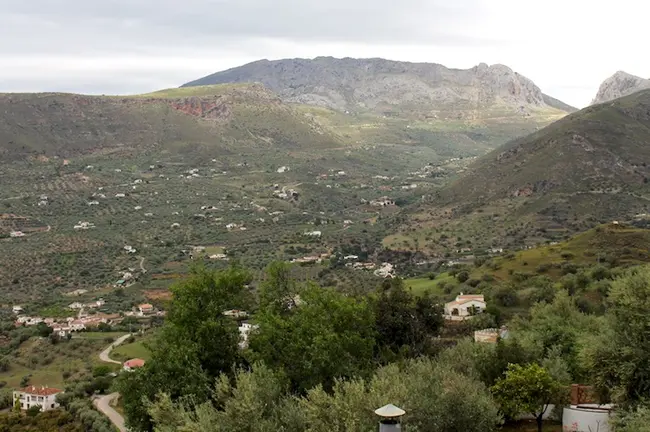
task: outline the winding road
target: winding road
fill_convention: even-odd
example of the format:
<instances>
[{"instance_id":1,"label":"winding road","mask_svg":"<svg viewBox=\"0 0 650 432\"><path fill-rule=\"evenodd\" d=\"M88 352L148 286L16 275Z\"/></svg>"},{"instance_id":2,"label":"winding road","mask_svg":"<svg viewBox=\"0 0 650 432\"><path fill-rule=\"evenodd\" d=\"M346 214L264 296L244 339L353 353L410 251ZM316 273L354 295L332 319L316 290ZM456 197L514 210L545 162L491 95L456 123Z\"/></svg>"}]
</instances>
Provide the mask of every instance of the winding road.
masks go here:
<instances>
[{"instance_id":1,"label":"winding road","mask_svg":"<svg viewBox=\"0 0 650 432\"><path fill-rule=\"evenodd\" d=\"M121 362L113 360L109 357L110 352L116 347L123 343L127 338L131 336L131 334L127 334L120 337L99 354L100 360L107 363L117 364L121 364Z\"/></svg>"},{"instance_id":2,"label":"winding road","mask_svg":"<svg viewBox=\"0 0 650 432\"><path fill-rule=\"evenodd\" d=\"M107 395L105 395L93 400L93 405L102 413L107 416L114 426L121 432L128 432L128 430L125 426L125 421L121 414L116 411L110 404L120 396L119 393L115 392Z\"/></svg>"},{"instance_id":3,"label":"winding road","mask_svg":"<svg viewBox=\"0 0 650 432\"><path fill-rule=\"evenodd\" d=\"M116 392L93 399L93 405L110 420L117 429L121 432L128 432L128 430L125 426L125 421L122 415L115 410L110 403L119 398L120 394ZM107 363L117 364L121 364L121 362L114 360L109 357L110 352L116 347L124 342L132 334L127 334L118 338L99 354L100 360Z\"/></svg>"}]
</instances>

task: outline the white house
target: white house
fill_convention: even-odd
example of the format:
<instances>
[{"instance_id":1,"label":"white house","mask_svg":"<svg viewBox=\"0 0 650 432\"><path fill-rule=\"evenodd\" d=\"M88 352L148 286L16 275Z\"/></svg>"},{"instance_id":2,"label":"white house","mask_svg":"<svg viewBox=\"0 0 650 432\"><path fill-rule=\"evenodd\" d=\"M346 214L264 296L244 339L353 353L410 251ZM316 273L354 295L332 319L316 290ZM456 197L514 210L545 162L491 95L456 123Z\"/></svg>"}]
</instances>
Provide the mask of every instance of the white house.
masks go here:
<instances>
[{"instance_id":1,"label":"white house","mask_svg":"<svg viewBox=\"0 0 650 432\"><path fill-rule=\"evenodd\" d=\"M245 322L244 322L238 327L239 331L240 337L239 347L244 350L248 345L248 338L250 333L255 330L259 328L259 325L255 325Z\"/></svg>"},{"instance_id":2,"label":"white house","mask_svg":"<svg viewBox=\"0 0 650 432\"><path fill-rule=\"evenodd\" d=\"M19 403L22 410L26 410L36 405L40 406L42 411L54 409L59 407L59 405L56 401L56 396L64 391L54 388L39 386L29 386L27 387L13 392L13 398L15 403Z\"/></svg>"},{"instance_id":3,"label":"white house","mask_svg":"<svg viewBox=\"0 0 650 432\"><path fill-rule=\"evenodd\" d=\"M483 295L465 295L462 293L453 301L445 304L444 310L444 314L447 319L456 320L461 320L469 317L475 314L483 312L487 306Z\"/></svg>"},{"instance_id":4,"label":"white house","mask_svg":"<svg viewBox=\"0 0 650 432\"><path fill-rule=\"evenodd\" d=\"M12 307L12 311L14 314L18 314L22 312L23 312L23 308L19 305L15 305Z\"/></svg>"}]
</instances>

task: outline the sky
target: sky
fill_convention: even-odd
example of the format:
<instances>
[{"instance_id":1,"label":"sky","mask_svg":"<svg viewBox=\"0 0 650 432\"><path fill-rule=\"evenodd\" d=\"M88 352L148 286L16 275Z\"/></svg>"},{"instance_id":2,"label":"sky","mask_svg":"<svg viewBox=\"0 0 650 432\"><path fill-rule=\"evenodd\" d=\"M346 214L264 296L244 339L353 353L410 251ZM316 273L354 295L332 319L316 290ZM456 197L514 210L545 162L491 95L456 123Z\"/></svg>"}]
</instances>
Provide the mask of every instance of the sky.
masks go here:
<instances>
[{"instance_id":1,"label":"sky","mask_svg":"<svg viewBox=\"0 0 650 432\"><path fill-rule=\"evenodd\" d=\"M480 63L504 64L532 80L546 93L574 106L585 107L593 99L601 82L620 69L650 79L650 58L643 49L650 3L641 0L358 0L0 0L0 92L26 92L59 91L92 94L133 94L174 87L209 74L260 59L309 58L320 56L369 58L380 57L394 60L437 63L454 68L470 68Z\"/></svg>"}]
</instances>

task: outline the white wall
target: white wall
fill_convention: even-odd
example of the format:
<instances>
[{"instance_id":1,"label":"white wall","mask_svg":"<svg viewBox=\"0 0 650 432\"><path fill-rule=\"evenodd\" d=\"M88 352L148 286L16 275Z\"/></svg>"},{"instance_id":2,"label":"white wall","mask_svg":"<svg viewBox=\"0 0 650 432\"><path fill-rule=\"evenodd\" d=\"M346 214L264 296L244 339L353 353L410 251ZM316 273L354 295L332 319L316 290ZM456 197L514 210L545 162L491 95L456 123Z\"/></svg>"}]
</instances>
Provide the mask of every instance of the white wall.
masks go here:
<instances>
[{"instance_id":1,"label":"white wall","mask_svg":"<svg viewBox=\"0 0 650 432\"><path fill-rule=\"evenodd\" d=\"M609 412L605 410L600 410L570 407L565 407L563 411L563 430L569 432L610 432L608 421L609 417Z\"/></svg>"}]
</instances>

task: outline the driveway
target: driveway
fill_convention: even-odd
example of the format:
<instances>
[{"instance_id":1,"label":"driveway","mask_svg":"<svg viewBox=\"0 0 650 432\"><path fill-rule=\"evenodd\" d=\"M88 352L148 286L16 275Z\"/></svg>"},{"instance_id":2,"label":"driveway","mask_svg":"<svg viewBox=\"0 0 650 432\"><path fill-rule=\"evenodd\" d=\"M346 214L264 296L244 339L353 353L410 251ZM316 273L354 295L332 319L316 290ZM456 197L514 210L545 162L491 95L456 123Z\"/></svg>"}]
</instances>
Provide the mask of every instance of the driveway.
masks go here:
<instances>
[{"instance_id":1,"label":"driveway","mask_svg":"<svg viewBox=\"0 0 650 432\"><path fill-rule=\"evenodd\" d=\"M120 337L115 341L99 354L100 360L104 362L116 364L121 364L121 362L110 359L109 355L113 348L123 343L127 338L131 336L131 334L127 334Z\"/></svg>"},{"instance_id":2,"label":"driveway","mask_svg":"<svg viewBox=\"0 0 650 432\"><path fill-rule=\"evenodd\" d=\"M94 406L102 413L107 416L114 426L121 432L127 432L128 430L125 426L125 422L123 417L114 409L109 405L112 401L119 397L119 393L113 393L94 399L93 402Z\"/></svg>"}]
</instances>

